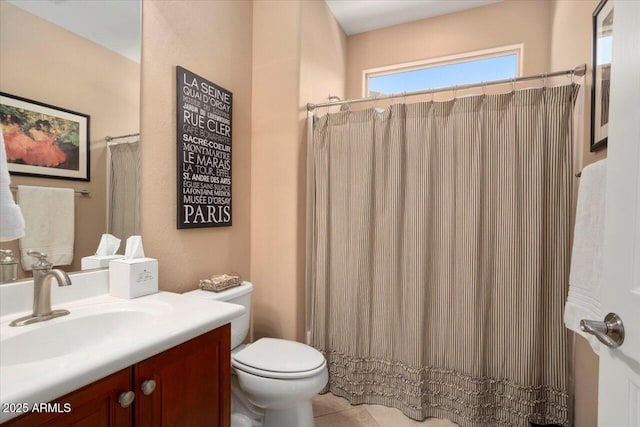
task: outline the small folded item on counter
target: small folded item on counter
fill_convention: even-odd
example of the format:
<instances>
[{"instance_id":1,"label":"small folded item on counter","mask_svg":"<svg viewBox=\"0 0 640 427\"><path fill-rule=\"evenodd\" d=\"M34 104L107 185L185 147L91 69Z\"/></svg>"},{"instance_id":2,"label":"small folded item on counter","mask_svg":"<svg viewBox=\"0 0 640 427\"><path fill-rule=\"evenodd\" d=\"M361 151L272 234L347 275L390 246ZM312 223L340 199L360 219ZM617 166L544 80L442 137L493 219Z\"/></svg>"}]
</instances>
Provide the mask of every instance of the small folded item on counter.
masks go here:
<instances>
[{"instance_id":1,"label":"small folded item on counter","mask_svg":"<svg viewBox=\"0 0 640 427\"><path fill-rule=\"evenodd\" d=\"M208 279L201 280L199 285L202 290L204 290L216 292L220 292L233 287L238 286L242 283L241 277L237 274L229 274L215 275Z\"/></svg>"}]
</instances>

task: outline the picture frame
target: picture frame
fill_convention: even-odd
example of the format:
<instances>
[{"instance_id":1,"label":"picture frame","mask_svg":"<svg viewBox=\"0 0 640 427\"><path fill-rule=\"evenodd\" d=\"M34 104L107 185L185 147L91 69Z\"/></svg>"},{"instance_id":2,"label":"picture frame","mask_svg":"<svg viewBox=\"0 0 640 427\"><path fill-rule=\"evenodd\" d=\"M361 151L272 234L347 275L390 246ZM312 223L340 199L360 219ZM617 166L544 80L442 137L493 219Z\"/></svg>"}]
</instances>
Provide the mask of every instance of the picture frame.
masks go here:
<instances>
[{"instance_id":1,"label":"picture frame","mask_svg":"<svg viewBox=\"0 0 640 427\"><path fill-rule=\"evenodd\" d=\"M614 0L601 0L593 13L592 19L593 25L592 50L592 79L591 102L591 140L590 151L597 151L606 147L608 139L609 105L611 61L614 4Z\"/></svg>"},{"instance_id":2,"label":"picture frame","mask_svg":"<svg viewBox=\"0 0 640 427\"><path fill-rule=\"evenodd\" d=\"M89 136L90 116L85 114L5 93L0 92L0 122L4 140L9 174L84 181L90 181L90 141Z\"/></svg>"}]
</instances>

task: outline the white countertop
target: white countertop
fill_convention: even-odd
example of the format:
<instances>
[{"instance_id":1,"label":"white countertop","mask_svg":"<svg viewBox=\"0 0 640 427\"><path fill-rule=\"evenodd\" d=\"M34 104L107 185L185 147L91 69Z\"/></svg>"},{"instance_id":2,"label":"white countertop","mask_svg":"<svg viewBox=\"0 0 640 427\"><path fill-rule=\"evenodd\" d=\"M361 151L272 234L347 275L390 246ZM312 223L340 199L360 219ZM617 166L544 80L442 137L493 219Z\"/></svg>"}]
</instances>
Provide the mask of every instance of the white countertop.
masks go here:
<instances>
[{"instance_id":1,"label":"white countertop","mask_svg":"<svg viewBox=\"0 0 640 427\"><path fill-rule=\"evenodd\" d=\"M10 313L0 317L0 340L6 344L0 350L4 360L0 360L0 423L15 417L20 413L5 412L6 404L32 404L50 401L225 324L244 313L244 307L217 301L202 300L167 292L160 292L144 297L128 300L112 297L106 294L70 301L52 308L68 309L72 314L40 323L19 327L9 327L8 323L23 314ZM38 342L28 343L28 351L14 351L11 346L25 345L26 337ZM42 360L42 351L52 355ZM68 345L79 347L68 352ZM70 344L59 346L66 339ZM107 313L106 317L100 317L102 313Z\"/></svg>"}]
</instances>

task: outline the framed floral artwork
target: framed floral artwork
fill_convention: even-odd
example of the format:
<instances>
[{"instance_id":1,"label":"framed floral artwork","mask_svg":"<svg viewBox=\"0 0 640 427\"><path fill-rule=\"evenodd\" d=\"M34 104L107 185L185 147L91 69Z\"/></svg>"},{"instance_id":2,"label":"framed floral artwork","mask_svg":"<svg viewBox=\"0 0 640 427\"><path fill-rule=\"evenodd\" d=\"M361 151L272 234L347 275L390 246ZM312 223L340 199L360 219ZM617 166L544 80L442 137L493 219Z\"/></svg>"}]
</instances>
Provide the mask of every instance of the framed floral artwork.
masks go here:
<instances>
[{"instance_id":1,"label":"framed floral artwork","mask_svg":"<svg viewBox=\"0 0 640 427\"><path fill-rule=\"evenodd\" d=\"M12 174L86 181L90 181L89 150L89 132L90 116L39 102L0 92L0 122L5 145L9 172Z\"/></svg>"}]
</instances>

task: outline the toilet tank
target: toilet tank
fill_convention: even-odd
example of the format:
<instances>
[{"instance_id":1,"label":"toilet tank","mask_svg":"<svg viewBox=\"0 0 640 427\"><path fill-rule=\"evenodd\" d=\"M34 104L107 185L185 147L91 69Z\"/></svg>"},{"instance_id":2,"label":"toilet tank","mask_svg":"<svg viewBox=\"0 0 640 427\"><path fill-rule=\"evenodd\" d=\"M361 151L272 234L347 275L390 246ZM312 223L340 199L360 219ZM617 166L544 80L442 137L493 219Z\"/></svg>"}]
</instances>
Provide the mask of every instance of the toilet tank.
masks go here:
<instances>
[{"instance_id":1,"label":"toilet tank","mask_svg":"<svg viewBox=\"0 0 640 427\"><path fill-rule=\"evenodd\" d=\"M253 286L250 282L244 281L241 285L219 292L200 290L200 289L184 293L185 296L195 297L226 302L240 305L245 307L245 313L231 322L231 348L234 349L242 343L248 334L250 323L251 294Z\"/></svg>"}]
</instances>

